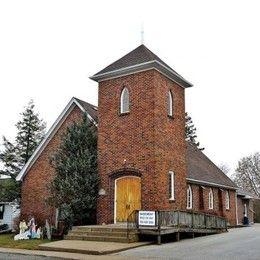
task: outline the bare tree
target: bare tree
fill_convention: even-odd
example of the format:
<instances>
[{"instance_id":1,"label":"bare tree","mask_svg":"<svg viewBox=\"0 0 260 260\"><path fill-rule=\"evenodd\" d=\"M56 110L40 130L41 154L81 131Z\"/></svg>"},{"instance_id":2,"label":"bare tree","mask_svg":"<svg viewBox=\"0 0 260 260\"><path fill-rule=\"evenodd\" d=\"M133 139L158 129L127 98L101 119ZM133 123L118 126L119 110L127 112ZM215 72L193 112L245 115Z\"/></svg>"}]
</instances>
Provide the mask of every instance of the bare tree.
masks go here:
<instances>
[{"instance_id":1,"label":"bare tree","mask_svg":"<svg viewBox=\"0 0 260 260\"><path fill-rule=\"evenodd\" d=\"M245 190L249 191L257 195L258 196L260 196L260 153L256 153L247 157L242 158L238 163L238 166L235 172L232 177L233 177L234 182L241 188Z\"/></svg>"},{"instance_id":2,"label":"bare tree","mask_svg":"<svg viewBox=\"0 0 260 260\"><path fill-rule=\"evenodd\" d=\"M230 168L227 164L223 163L222 163L218 165L218 167L221 171L227 175L228 175L229 171L230 173Z\"/></svg>"}]
</instances>

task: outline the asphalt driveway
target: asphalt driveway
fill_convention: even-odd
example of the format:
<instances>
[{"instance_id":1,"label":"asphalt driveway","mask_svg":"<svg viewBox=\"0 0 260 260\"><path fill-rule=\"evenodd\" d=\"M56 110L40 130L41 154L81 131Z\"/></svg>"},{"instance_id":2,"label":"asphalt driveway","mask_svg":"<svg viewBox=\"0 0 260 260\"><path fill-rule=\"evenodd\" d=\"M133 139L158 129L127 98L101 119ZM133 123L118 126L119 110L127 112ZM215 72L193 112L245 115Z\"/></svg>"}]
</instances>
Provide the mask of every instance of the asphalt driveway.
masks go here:
<instances>
[{"instance_id":1,"label":"asphalt driveway","mask_svg":"<svg viewBox=\"0 0 260 260\"><path fill-rule=\"evenodd\" d=\"M154 259L196 259L200 260L205 259L229 259L244 259L260 259L260 224L256 224L252 226L240 228L231 229L226 233L195 238L196 239L186 239L179 242L166 243L159 246L157 245L152 245L129 250L116 254L121 256L146 257Z\"/></svg>"}]
</instances>

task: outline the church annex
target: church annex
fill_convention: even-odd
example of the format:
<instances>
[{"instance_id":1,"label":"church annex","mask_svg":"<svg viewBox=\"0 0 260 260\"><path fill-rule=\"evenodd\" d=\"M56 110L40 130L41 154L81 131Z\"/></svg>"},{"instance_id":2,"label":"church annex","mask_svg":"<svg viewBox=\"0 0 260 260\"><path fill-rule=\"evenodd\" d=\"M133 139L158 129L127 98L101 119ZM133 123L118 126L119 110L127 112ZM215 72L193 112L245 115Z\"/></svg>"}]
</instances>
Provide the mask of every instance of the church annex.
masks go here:
<instances>
[{"instance_id":1,"label":"church annex","mask_svg":"<svg viewBox=\"0 0 260 260\"><path fill-rule=\"evenodd\" d=\"M57 213L55 209L50 208L45 204L45 199L48 194L47 184L51 182L56 173L49 163L49 156L58 146L62 133L71 122L78 120L83 112L87 112L90 119L94 121L97 126L98 136L98 169L101 180L97 209L97 224L125 222L130 213L135 209L150 210L170 210L177 209L214 214L227 218L230 225L235 225L237 221L236 186L219 168L196 147L185 141L185 91L192 85L147 48L143 44L90 78L98 82L98 108L76 98L72 99L51 128L42 142L18 176L17 180L22 180L22 215L32 214L40 218L55 221Z\"/></svg>"}]
</instances>

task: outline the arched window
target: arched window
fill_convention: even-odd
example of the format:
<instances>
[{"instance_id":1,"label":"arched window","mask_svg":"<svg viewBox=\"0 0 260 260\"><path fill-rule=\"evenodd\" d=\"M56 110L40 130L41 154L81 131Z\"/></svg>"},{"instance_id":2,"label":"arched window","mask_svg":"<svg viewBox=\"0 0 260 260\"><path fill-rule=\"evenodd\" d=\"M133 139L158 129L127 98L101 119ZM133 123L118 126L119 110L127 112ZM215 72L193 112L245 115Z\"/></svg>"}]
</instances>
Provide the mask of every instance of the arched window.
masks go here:
<instances>
[{"instance_id":1,"label":"arched window","mask_svg":"<svg viewBox=\"0 0 260 260\"><path fill-rule=\"evenodd\" d=\"M169 200L175 200L175 176L173 171L169 171Z\"/></svg>"},{"instance_id":2,"label":"arched window","mask_svg":"<svg viewBox=\"0 0 260 260\"><path fill-rule=\"evenodd\" d=\"M187 209L192 209L192 190L190 185L188 185L187 192Z\"/></svg>"},{"instance_id":3,"label":"arched window","mask_svg":"<svg viewBox=\"0 0 260 260\"><path fill-rule=\"evenodd\" d=\"M170 90L168 93L168 114L169 116L173 116L173 98L172 93Z\"/></svg>"},{"instance_id":4,"label":"arched window","mask_svg":"<svg viewBox=\"0 0 260 260\"><path fill-rule=\"evenodd\" d=\"M122 90L121 94L120 105L120 113L125 113L129 112L129 92L127 88L126 87Z\"/></svg>"},{"instance_id":5,"label":"arched window","mask_svg":"<svg viewBox=\"0 0 260 260\"><path fill-rule=\"evenodd\" d=\"M213 196L213 192L211 188L210 189L208 198L209 202L209 209L213 209L213 203L214 199Z\"/></svg>"},{"instance_id":6,"label":"arched window","mask_svg":"<svg viewBox=\"0 0 260 260\"><path fill-rule=\"evenodd\" d=\"M229 193L230 192L226 191L225 198L225 205L227 210L230 209L230 200Z\"/></svg>"},{"instance_id":7,"label":"arched window","mask_svg":"<svg viewBox=\"0 0 260 260\"><path fill-rule=\"evenodd\" d=\"M246 218L248 213L247 208L247 204L244 204L244 215Z\"/></svg>"}]
</instances>

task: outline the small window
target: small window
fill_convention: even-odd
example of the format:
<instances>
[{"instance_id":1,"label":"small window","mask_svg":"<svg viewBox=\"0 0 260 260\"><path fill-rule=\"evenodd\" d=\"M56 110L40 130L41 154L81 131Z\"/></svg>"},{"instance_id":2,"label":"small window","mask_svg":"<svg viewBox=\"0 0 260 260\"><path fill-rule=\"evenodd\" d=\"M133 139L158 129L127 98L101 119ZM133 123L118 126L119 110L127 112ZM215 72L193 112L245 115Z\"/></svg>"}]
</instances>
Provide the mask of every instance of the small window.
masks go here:
<instances>
[{"instance_id":1,"label":"small window","mask_svg":"<svg viewBox=\"0 0 260 260\"><path fill-rule=\"evenodd\" d=\"M174 172L170 171L169 174L169 200L175 200L175 176Z\"/></svg>"},{"instance_id":2,"label":"small window","mask_svg":"<svg viewBox=\"0 0 260 260\"><path fill-rule=\"evenodd\" d=\"M173 97L171 91L169 91L168 94L168 114L169 116L173 116Z\"/></svg>"},{"instance_id":3,"label":"small window","mask_svg":"<svg viewBox=\"0 0 260 260\"><path fill-rule=\"evenodd\" d=\"M121 95L120 104L120 111L121 115L123 113L128 113L129 111L129 92L127 88L125 87L122 91Z\"/></svg>"},{"instance_id":4,"label":"small window","mask_svg":"<svg viewBox=\"0 0 260 260\"><path fill-rule=\"evenodd\" d=\"M188 185L187 192L187 209L192 209L192 190L190 185Z\"/></svg>"},{"instance_id":5,"label":"small window","mask_svg":"<svg viewBox=\"0 0 260 260\"><path fill-rule=\"evenodd\" d=\"M214 197L213 199L213 193L212 189L210 189L208 198L209 200L209 209L213 209L214 204L213 206Z\"/></svg>"},{"instance_id":6,"label":"small window","mask_svg":"<svg viewBox=\"0 0 260 260\"><path fill-rule=\"evenodd\" d=\"M225 205L227 210L231 209L230 208L230 200L229 193L230 192L226 191L225 198Z\"/></svg>"},{"instance_id":7,"label":"small window","mask_svg":"<svg viewBox=\"0 0 260 260\"><path fill-rule=\"evenodd\" d=\"M244 204L244 215L246 218L248 214L247 205L248 204Z\"/></svg>"},{"instance_id":8,"label":"small window","mask_svg":"<svg viewBox=\"0 0 260 260\"><path fill-rule=\"evenodd\" d=\"M4 204L0 204L0 219L3 219L4 211L4 206L5 208Z\"/></svg>"}]
</instances>

